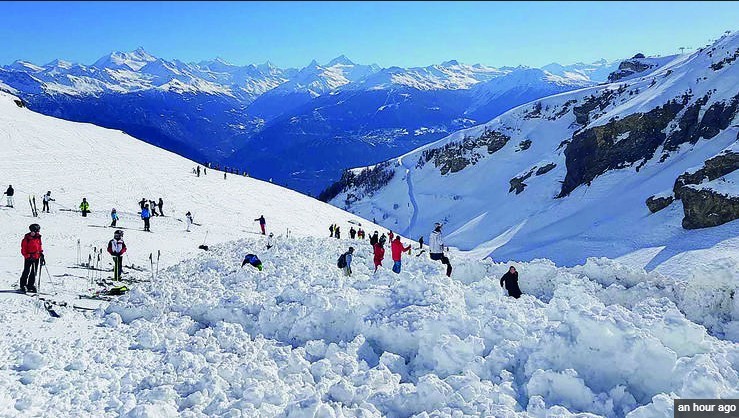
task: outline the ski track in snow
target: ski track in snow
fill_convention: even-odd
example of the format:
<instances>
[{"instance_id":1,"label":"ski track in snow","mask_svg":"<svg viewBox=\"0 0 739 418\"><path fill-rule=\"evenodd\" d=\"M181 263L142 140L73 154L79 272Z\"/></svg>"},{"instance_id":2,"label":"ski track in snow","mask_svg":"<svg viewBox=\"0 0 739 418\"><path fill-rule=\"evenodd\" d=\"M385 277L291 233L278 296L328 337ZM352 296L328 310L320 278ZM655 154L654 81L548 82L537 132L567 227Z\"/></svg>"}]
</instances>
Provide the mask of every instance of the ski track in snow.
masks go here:
<instances>
[{"instance_id":1,"label":"ski track in snow","mask_svg":"<svg viewBox=\"0 0 739 418\"><path fill-rule=\"evenodd\" d=\"M415 227L417 219L418 209L418 205L416 201L414 192L412 176L412 166L407 166L404 159L400 157L400 162L406 169L406 181L408 189L408 194L409 200L413 208L413 212L410 218L408 226L402 234L408 236Z\"/></svg>"}]
</instances>

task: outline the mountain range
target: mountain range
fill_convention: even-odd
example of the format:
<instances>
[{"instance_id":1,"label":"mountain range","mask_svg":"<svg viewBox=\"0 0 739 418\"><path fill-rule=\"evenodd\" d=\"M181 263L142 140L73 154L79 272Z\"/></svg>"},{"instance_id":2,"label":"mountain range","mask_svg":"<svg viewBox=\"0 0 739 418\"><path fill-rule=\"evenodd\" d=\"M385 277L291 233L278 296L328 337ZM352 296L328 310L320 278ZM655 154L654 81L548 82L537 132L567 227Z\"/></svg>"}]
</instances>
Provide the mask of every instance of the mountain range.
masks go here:
<instances>
[{"instance_id":1,"label":"mountain range","mask_svg":"<svg viewBox=\"0 0 739 418\"><path fill-rule=\"evenodd\" d=\"M512 67L493 68L479 64L467 65L453 60L425 67L406 68L356 64L343 55L323 64L313 61L305 68L279 68L270 63L240 66L218 59L193 63L158 58L140 48L130 52L112 52L89 66L56 59L44 65L18 61L0 68L0 87L22 98L31 109L51 116L118 129L158 146L195 160L241 169L258 178L268 178L297 190L314 195L339 178L344 168L376 163L442 138L450 133L488 120L518 105L543 97L605 82L610 74L618 69L620 61L567 65L551 64L542 68Z\"/></svg>"}]
</instances>

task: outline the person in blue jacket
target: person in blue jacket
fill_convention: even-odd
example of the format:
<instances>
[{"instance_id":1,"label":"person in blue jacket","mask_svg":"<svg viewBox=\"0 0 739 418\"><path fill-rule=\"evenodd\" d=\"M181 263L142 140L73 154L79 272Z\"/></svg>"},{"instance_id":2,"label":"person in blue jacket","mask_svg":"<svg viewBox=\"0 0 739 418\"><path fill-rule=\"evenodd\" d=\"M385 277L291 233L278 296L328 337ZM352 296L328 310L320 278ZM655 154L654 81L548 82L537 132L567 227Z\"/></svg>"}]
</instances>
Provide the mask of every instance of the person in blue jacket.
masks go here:
<instances>
[{"instance_id":1,"label":"person in blue jacket","mask_svg":"<svg viewBox=\"0 0 739 418\"><path fill-rule=\"evenodd\" d=\"M256 255L252 254L247 254L244 259L242 263L242 267L248 263L249 264L261 271L263 270L263 266L262 263Z\"/></svg>"},{"instance_id":2,"label":"person in blue jacket","mask_svg":"<svg viewBox=\"0 0 739 418\"><path fill-rule=\"evenodd\" d=\"M141 212L141 218L143 219L144 223L144 231L152 232L150 230L150 221L151 213L149 209L149 204L145 204L145 205Z\"/></svg>"}]
</instances>

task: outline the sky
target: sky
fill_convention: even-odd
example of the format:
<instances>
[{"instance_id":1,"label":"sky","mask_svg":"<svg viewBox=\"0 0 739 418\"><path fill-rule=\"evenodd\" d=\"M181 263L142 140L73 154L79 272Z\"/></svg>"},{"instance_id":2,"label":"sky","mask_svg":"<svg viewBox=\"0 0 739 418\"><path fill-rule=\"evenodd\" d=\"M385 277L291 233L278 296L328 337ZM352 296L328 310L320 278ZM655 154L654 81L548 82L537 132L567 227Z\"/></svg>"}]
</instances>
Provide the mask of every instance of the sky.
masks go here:
<instances>
[{"instance_id":1,"label":"sky","mask_svg":"<svg viewBox=\"0 0 739 418\"><path fill-rule=\"evenodd\" d=\"M554 62L564 64L630 57L639 51L649 55L677 54L680 47L696 49L719 37L726 30L739 30L739 2L0 2L0 63L7 64L20 59L42 65L56 58L87 64L112 51L127 51L142 47L155 56L193 62L219 57L229 62L241 65L269 61L281 67L302 67L314 59L323 64L342 53L357 63L407 67L430 65L453 59L470 64L542 66Z\"/></svg>"}]
</instances>

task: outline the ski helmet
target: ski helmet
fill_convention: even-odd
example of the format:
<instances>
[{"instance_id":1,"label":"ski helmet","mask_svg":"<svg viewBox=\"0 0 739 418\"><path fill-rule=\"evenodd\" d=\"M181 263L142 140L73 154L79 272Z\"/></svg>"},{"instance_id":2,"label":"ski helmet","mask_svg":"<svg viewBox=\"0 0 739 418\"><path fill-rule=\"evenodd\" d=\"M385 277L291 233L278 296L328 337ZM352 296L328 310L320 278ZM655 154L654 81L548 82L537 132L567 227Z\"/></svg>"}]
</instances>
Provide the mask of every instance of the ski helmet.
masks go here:
<instances>
[{"instance_id":1,"label":"ski helmet","mask_svg":"<svg viewBox=\"0 0 739 418\"><path fill-rule=\"evenodd\" d=\"M29 230L32 232L39 232L40 230L40 225L35 223L29 226Z\"/></svg>"},{"instance_id":2,"label":"ski helmet","mask_svg":"<svg viewBox=\"0 0 739 418\"><path fill-rule=\"evenodd\" d=\"M123 231L121 230L116 230L114 233L114 237L119 238L123 236Z\"/></svg>"}]
</instances>

